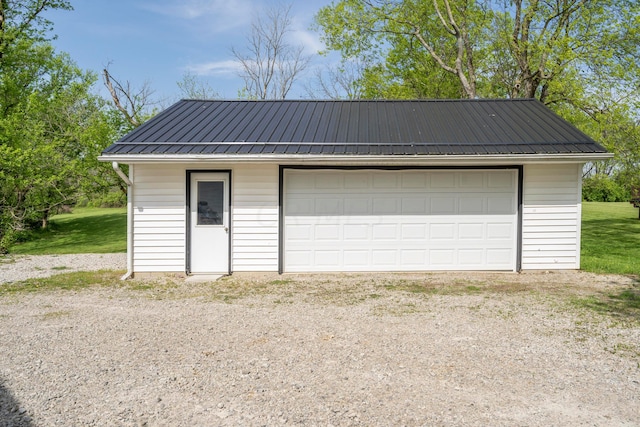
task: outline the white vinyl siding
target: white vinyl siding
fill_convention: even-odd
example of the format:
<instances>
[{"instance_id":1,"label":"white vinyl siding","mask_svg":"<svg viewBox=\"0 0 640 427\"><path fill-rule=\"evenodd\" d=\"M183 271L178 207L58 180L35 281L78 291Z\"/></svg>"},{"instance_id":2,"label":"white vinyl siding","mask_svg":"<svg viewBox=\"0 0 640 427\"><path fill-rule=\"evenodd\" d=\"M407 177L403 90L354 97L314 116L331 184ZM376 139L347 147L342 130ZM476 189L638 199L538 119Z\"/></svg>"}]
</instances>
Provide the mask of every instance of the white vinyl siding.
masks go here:
<instances>
[{"instance_id":1,"label":"white vinyl siding","mask_svg":"<svg viewBox=\"0 0 640 427\"><path fill-rule=\"evenodd\" d=\"M581 178L582 164L524 165L522 245L522 269L578 269L580 264L581 188Z\"/></svg>"},{"instance_id":2,"label":"white vinyl siding","mask_svg":"<svg viewBox=\"0 0 640 427\"><path fill-rule=\"evenodd\" d=\"M185 272L186 194L186 170L224 170L230 168L226 165L207 164L196 169L184 164L168 165L136 164L133 191L134 230L133 249L133 272ZM278 271L278 217L279 213L278 180L279 169L277 164L265 165L242 164L233 166L231 176L231 228L232 238L231 253L232 271Z\"/></svg>"},{"instance_id":3,"label":"white vinyl siding","mask_svg":"<svg viewBox=\"0 0 640 427\"><path fill-rule=\"evenodd\" d=\"M365 170L346 171L336 170L285 170L284 268L286 272L330 271L404 271L439 270L516 270L517 217L517 172L512 170L407 170L403 171Z\"/></svg>"},{"instance_id":4,"label":"white vinyl siding","mask_svg":"<svg viewBox=\"0 0 640 427\"><path fill-rule=\"evenodd\" d=\"M279 168L276 164L263 165L247 164L233 167L232 183L232 271L278 271L278 260Z\"/></svg>"},{"instance_id":5,"label":"white vinyl siding","mask_svg":"<svg viewBox=\"0 0 640 427\"><path fill-rule=\"evenodd\" d=\"M581 202L581 165L573 164L525 165L523 180L522 243L522 269L579 269ZM186 171L196 169L186 164L137 164L132 168L134 184L130 195L133 209L133 272L185 272L186 200ZM277 271L279 252L279 179L279 168L277 164L237 164L232 167L214 163L199 165L198 169L209 170L231 169L231 271ZM440 214L444 222L447 213L437 211L449 201L457 209L483 205L489 208L496 194L492 194L490 180L501 175L501 171L467 171L454 172L456 188L436 190L433 171L423 176L410 172L395 172L398 188L388 191L390 195L397 194L395 201L399 214L409 212L414 218L418 212L411 212L431 200L416 198L412 180L426 177L427 187L433 197L443 198L434 205L437 209L428 216L434 225L429 232L438 237L433 214ZM485 213L476 217L480 222L469 216L468 224L461 222L454 224L456 230L468 232L475 224L478 231L482 226L483 234L477 238L493 240ZM371 202L372 214L377 209L373 204L380 193L375 187L385 184L384 173L374 173L366 177L368 184L362 195ZM478 259L478 263L465 265L443 262L440 267L427 262L428 269L486 269L489 258ZM415 269L422 264L422 258L429 260L430 253L421 254L413 248L396 248L400 257L417 257L406 269ZM509 261L503 265L496 265L492 269L511 269L515 245L500 247ZM336 193L339 199L353 204L358 202L358 188L348 188L344 194ZM397 222L396 232L410 240L418 232L402 222ZM383 234L383 223L371 223L368 232L374 238L374 232ZM344 176L344 170L337 175L327 171L322 173L327 185L338 176ZM514 196L515 172L510 172L512 178L508 187L504 188L509 197ZM480 191L472 189L475 177L482 177L483 187ZM511 224L508 240L517 232L511 217L504 224ZM326 229L315 244L330 239L330 230ZM428 244L436 260L439 253L434 240ZM442 242L442 249L466 249L456 244L449 248ZM358 187L358 180L349 182L350 186ZM388 266L383 269L396 270L398 266ZM287 269L286 243L285 245L285 269ZM400 220L404 221L409 217L399 215ZM493 248L484 246L485 253ZM303 175L306 171L294 171ZM384 204L377 207L386 209ZM351 227L354 233L357 227Z\"/></svg>"},{"instance_id":6,"label":"white vinyl siding","mask_svg":"<svg viewBox=\"0 0 640 427\"><path fill-rule=\"evenodd\" d=\"M133 268L133 272L185 272L185 169L179 166L136 164L135 169L133 192Z\"/></svg>"}]
</instances>

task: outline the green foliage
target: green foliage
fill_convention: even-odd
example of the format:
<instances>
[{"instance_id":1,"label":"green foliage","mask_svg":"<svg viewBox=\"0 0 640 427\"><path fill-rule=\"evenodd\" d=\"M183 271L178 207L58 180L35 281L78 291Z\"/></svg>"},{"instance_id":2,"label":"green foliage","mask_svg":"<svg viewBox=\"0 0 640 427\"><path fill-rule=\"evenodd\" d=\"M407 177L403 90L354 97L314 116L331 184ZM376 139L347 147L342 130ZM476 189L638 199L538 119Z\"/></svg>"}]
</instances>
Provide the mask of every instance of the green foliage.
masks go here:
<instances>
[{"instance_id":1,"label":"green foliage","mask_svg":"<svg viewBox=\"0 0 640 427\"><path fill-rule=\"evenodd\" d=\"M76 208L72 214L62 214L52 217L50 225L47 229L28 232L21 237L24 241L10 246L10 253L35 255L52 254L97 253L126 252L126 209L120 208L113 209L85 208Z\"/></svg>"},{"instance_id":2,"label":"green foliage","mask_svg":"<svg viewBox=\"0 0 640 427\"><path fill-rule=\"evenodd\" d=\"M106 192L107 193L96 193L90 198L82 199L74 206L78 207L101 208L121 208L126 206L127 200L127 193L117 190Z\"/></svg>"},{"instance_id":3,"label":"green foliage","mask_svg":"<svg viewBox=\"0 0 640 427\"><path fill-rule=\"evenodd\" d=\"M637 89L638 64L640 35L640 6L636 1L624 0L539 2L533 0L496 2L436 0L423 1L411 0L340 0L320 9L316 16L315 25L328 49L339 52L344 59L359 58L374 67L384 67L386 73L397 78L402 85L415 88L417 79L426 87L454 84L459 88L450 93L458 97L467 96L460 86L463 82L456 73L456 61L461 62L459 70L471 82L476 82L480 97L536 97L547 103L571 103L595 83L607 80L605 87L626 88L618 94L626 94L629 88Z\"/></svg>"},{"instance_id":4,"label":"green foliage","mask_svg":"<svg viewBox=\"0 0 640 427\"><path fill-rule=\"evenodd\" d=\"M429 98L458 98L465 95L459 86L457 77L434 62L428 52L420 48L418 41L411 35L415 28L407 22L417 22L422 30L434 44L455 50L456 41L449 38L448 33L438 22L428 18L437 16L432 2L410 0L399 2L387 2L371 3L360 0L343 0L321 9L316 16L316 29L321 32L321 37L329 49L341 52L343 62L357 60L366 64L364 71L355 83L360 87L363 98L404 99ZM442 52L442 60L452 65L456 54L451 55L451 50ZM470 23L469 32L483 31L481 27ZM478 10L471 1L463 1L469 9Z\"/></svg>"},{"instance_id":5,"label":"green foliage","mask_svg":"<svg viewBox=\"0 0 640 427\"><path fill-rule=\"evenodd\" d=\"M615 159L593 164L590 173L611 175L626 188L640 184L640 85L640 2L632 0L570 1L541 2L536 0L489 2L470 0L390 0L340 0L320 9L316 16L316 27L328 50L339 52L344 62L359 60L366 65L356 83L363 98L451 98L474 97L499 98L535 97L614 153Z\"/></svg>"},{"instance_id":6,"label":"green foliage","mask_svg":"<svg viewBox=\"0 0 640 427\"><path fill-rule=\"evenodd\" d=\"M584 202L582 212L582 233L581 268L586 271L601 273L628 274L640 275L640 220L638 220L638 210L629 203L610 203Z\"/></svg>"},{"instance_id":7,"label":"green foliage","mask_svg":"<svg viewBox=\"0 0 640 427\"><path fill-rule=\"evenodd\" d=\"M607 175L599 174L583 179L582 196L584 201L595 202L628 202L630 198L630 191Z\"/></svg>"},{"instance_id":8,"label":"green foliage","mask_svg":"<svg viewBox=\"0 0 640 427\"><path fill-rule=\"evenodd\" d=\"M42 17L43 12L53 9L70 9L69 2L48 0L42 1L4 1L0 14L3 20L0 30L0 252L5 252L14 240L27 230L46 226L49 218L65 205L74 204L80 194L105 191L117 182L110 173L104 174L106 165L98 165L97 156L121 130L103 100L90 92L97 78L93 73L80 70L67 54L56 53L46 39L52 23Z\"/></svg>"}]
</instances>

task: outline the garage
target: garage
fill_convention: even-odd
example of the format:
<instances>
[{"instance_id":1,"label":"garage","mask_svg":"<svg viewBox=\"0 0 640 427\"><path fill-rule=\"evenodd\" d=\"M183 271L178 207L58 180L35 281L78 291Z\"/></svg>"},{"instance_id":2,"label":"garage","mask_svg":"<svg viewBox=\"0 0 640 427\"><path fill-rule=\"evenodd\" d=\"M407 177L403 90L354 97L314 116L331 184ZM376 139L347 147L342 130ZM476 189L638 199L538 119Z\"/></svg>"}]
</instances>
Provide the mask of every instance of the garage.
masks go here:
<instances>
[{"instance_id":1,"label":"garage","mask_svg":"<svg viewBox=\"0 0 640 427\"><path fill-rule=\"evenodd\" d=\"M322 272L484 270L506 271L580 269L582 167L587 162L610 159L613 154L534 99L470 100L181 100L110 146L99 158L110 163L127 185L128 202L127 253L127 277L137 274L175 273L188 275L227 274L246 272ZM223 206L222 223L198 223L199 207ZM128 177L118 166L128 164Z\"/></svg>"},{"instance_id":2,"label":"garage","mask_svg":"<svg viewBox=\"0 0 640 427\"><path fill-rule=\"evenodd\" d=\"M283 172L283 255L285 272L358 271L491 270L517 270L518 227L518 169L304 169L286 168Z\"/></svg>"}]
</instances>

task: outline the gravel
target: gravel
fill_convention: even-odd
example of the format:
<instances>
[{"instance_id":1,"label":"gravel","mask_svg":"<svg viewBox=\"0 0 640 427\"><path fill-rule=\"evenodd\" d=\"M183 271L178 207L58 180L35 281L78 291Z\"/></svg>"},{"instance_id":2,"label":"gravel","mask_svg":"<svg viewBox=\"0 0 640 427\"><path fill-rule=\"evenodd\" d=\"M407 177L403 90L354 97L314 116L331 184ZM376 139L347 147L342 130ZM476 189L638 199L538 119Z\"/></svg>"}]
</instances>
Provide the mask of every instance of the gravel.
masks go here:
<instances>
[{"instance_id":1,"label":"gravel","mask_svg":"<svg viewBox=\"0 0 640 427\"><path fill-rule=\"evenodd\" d=\"M79 254L57 255L25 256L0 257L0 284L25 280L29 278L41 278L66 272L79 271L114 270L126 270L126 254L122 253L115 253L113 254Z\"/></svg>"},{"instance_id":2,"label":"gravel","mask_svg":"<svg viewBox=\"0 0 640 427\"><path fill-rule=\"evenodd\" d=\"M211 284L192 284L174 279L148 281L134 280L122 285L96 287L82 290L11 294L0 297L0 426L183 426L204 425L241 426L302 425L341 426L375 425L436 426L640 426L640 322L607 317L569 303L570 299L637 286L633 278L573 272L558 273L496 274L489 273L337 275L236 275ZM38 274L60 264L69 268L123 268L121 255L80 256L47 258L31 257L0 264L2 279L19 280L17 272L39 267Z\"/></svg>"}]
</instances>

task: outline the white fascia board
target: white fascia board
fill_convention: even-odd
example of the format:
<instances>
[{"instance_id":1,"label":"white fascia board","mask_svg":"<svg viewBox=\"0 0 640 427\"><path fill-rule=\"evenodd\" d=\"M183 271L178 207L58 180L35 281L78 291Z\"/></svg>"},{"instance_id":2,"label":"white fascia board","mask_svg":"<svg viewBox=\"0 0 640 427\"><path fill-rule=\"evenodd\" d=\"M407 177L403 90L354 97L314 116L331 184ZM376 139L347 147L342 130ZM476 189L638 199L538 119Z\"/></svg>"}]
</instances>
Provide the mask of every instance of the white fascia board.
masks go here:
<instances>
[{"instance_id":1,"label":"white fascia board","mask_svg":"<svg viewBox=\"0 0 640 427\"><path fill-rule=\"evenodd\" d=\"M277 155L264 154L260 155L183 155L172 154L104 155L98 157L99 161L117 162L126 164L143 163L213 163L272 163L298 165L303 164L326 165L357 165L361 164L397 166L412 165L501 165L530 164L553 162L558 163L582 163L612 158L614 154L608 153L568 154L498 155L354 155L307 155L303 154Z\"/></svg>"}]
</instances>

